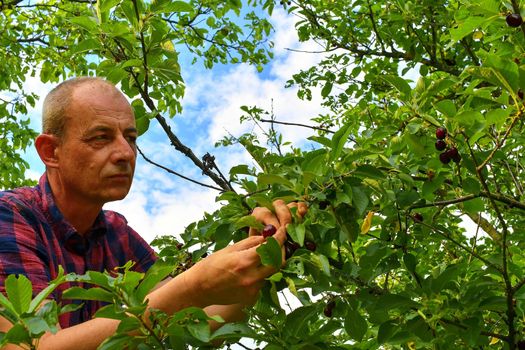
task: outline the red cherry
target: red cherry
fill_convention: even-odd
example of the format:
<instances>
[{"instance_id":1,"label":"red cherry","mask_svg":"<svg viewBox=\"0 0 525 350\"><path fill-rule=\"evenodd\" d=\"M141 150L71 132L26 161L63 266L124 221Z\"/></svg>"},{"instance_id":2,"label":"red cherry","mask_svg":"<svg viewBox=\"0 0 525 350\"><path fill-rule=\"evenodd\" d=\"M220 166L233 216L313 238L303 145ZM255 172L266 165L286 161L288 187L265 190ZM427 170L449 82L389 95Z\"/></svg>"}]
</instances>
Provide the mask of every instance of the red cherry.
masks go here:
<instances>
[{"instance_id":1,"label":"red cherry","mask_svg":"<svg viewBox=\"0 0 525 350\"><path fill-rule=\"evenodd\" d=\"M459 152L456 147L453 147L446 151L446 152L449 158L455 162L457 163L461 160L461 156L459 153Z\"/></svg>"},{"instance_id":2,"label":"red cherry","mask_svg":"<svg viewBox=\"0 0 525 350\"><path fill-rule=\"evenodd\" d=\"M304 244L305 248L313 252L314 251L316 250L316 244L314 242L310 241L305 241Z\"/></svg>"},{"instance_id":3,"label":"red cherry","mask_svg":"<svg viewBox=\"0 0 525 350\"><path fill-rule=\"evenodd\" d=\"M435 146L436 150L441 151L443 151L447 146L446 142L444 140L440 139L439 139L435 142Z\"/></svg>"},{"instance_id":4,"label":"red cherry","mask_svg":"<svg viewBox=\"0 0 525 350\"><path fill-rule=\"evenodd\" d=\"M514 13L513 13L506 16L506 22L508 26L513 27L519 27L523 22L523 20L520 14Z\"/></svg>"},{"instance_id":5,"label":"red cherry","mask_svg":"<svg viewBox=\"0 0 525 350\"><path fill-rule=\"evenodd\" d=\"M299 244L293 241L286 241L285 244L285 255L286 259L289 259L300 246L299 245Z\"/></svg>"},{"instance_id":6,"label":"red cherry","mask_svg":"<svg viewBox=\"0 0 525 350\"><path fill-rule=\"evenodd\" d=\"M421 213L414 213L413 218L413 220L417 222L421 222L423 221L423 217Z\"/></svg>"},{"instance_id":7,"label":"red cherry","mask_svg":"<svg viewBox=\"0 0 525 350\"><path fill-rule=\"evenodd\" d=\"M439 155L439 157L440 161L444 164L448 164L449 163L451 159L447 151L443 152Z\"/></svg>"},{"instance_id":8,"label":"red cherry","mask_svg":"<svg viewBox=\"0 0 525 350\"><path fill-rule=\"evenodd\" d=\"M332 317L333 311L334 307L335 309L336 304L334 300L330 300L326 305L323 311L324 315L329 318Z\"/></svg>"},{"instance_id":9,"label":"red cherry","mask_svg":"<svg viewBox=\"0 0 525 350\"><path fill-rule=\"evenodd\" d=\"M265 238L272 236L276 233L276 228L272 224L268 224L263 228L262 235Z\"/></svg>"},{"instance_id":10,"label":"red cherry","mask_svg":"<svg viewBox=\"0 0 525 350\"><path fill-rule=\"evenodd\" d=\"M436 129L436 137L441 140L446 138L447 134L447 132L446 128L442 127L440 127Z\"/></svg>"}]
</instances>

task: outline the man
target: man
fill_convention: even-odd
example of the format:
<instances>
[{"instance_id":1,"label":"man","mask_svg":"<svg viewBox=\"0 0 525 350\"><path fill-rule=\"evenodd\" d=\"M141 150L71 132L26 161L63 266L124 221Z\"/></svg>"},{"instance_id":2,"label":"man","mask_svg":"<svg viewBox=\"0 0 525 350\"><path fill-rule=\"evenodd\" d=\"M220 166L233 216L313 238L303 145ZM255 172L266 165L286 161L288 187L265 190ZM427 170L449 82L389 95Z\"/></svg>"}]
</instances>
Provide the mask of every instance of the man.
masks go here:
<instances>
[{"instance_id":1,"label":"man","mask_svg":"<svg viewBox=\"0 0 525 350\"><path fill-rule=\"evenodd\" d=\"M45 99L43 113L43 133L36 138L35 146L47 170L35 188L24 188L0 193L0 291L8 274L25 274L32 282L36 291L42 290L57 273L59 264L68 272L83 273L88 270L110 271L132 259L138 271L146 271L156 259L154 252L140 236L128 226L124 218L116 213L102 210L104 203L125 198L131 186L135 165L137 132L132 108L122 93L108 82L97 78L82 77L66 81L56 87ZM253 230L248 238L212 254L181 274L161 284L147 296L149 306L170 313L191 306L203 307L210 315L221 315L227 322L243 319L243 308L253 304L266 278L276 271L271 267L262 265L255 250L265 239ZM116 331L118 320L91 317L100 305L86 301L86 306L79 311L61 316L60 329L56 334L44 334L39 343L39 349L93 349ZM282 246L286 238L285 226L292 221L289 208L283 201L275 201L274 212L264 208L257 208L252 214L263 224L272 224L279 229L274 236ZM7 331L12 325L6 320L0 317L0 331ZM52 297L59 302L61 293L69 285L65 285ZM307 211L302 202L297 206L300 216Z\"/></svg>"}]
</instances>

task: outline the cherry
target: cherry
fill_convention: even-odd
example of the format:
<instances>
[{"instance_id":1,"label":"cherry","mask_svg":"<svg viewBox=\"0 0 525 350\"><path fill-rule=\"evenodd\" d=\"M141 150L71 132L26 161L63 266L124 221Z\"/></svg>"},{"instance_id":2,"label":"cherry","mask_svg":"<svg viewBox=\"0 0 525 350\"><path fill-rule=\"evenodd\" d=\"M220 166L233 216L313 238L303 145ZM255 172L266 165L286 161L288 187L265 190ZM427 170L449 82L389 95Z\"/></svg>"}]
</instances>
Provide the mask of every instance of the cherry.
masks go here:
<instances>
[{"instance_id":1,"label":"cherry","mask_svg":"<svg viewBox=\"0 0 525 350\"><path fill-rule=\"evenodd\" d=\"M324 315L329 318L332 317L333 312L333 308L334 310L336 304L334 300L330 300L326 305L323 311Z\"/></svg>"},{"instance_id":2,"label":"cherry","mask_svg":"<svg viewBox=\"0 0 525 350\"><path fill-rule=\"evenodd\" d=\"M446 151L446 154L447 152L449 158L458 164L461 159L461 155L459 153L459 152L456 147L453 147Z\"/></svg>"},{"instance_id":3,"label":"cherry","mask_svg":"<svg viewBox=\"0 0 525 350\"><path fill-rule=\"evenodd\" d=\"M451 159L448 153L448 151L444 151L446 152L442 152L439 156L440 161L444 164L448 164L449 163Z\"/></svg>"},{"instance_id":4,"label":"cherry","mask_svg":"<svg viewBox=\"0 0 525 350\"><path fill-rule=\"evenodd\" d=\"M320 201L319 204L319 209L324 210L327 208L330 203L331 202L324 200L326 201Z\"/></svg>"},{"instance_id":5,"label":"cherry","mask_svg":"<svg viewBox=\"0 0 525 350\"><path fill-rule=\"evenodd\" d=\"M276 233L277 230L276 229L272 224L269 224L265 226L262 231L262 236L265 238L272 236Z\"/></svg>"},{"instance_id":6,"label":"cherry","mask_svg":"<svg viewBox=\"0 0 525 350\"><path fill-rule=\"evenodd\" d=\"M447 145L445 141L441 139L439 139L435 142L435 146L436 150L441 151L445 150L445 149Z\"/></svg>"},{"instance_id":7,"label":"cherry","mask_svg":"<svg viewBox=\"0 0 525 350\"><path fill-rule=\"evenodd\" d=\"M289 259L294 253L300 247L299 244L293 241L286 241L285 244L285 255L286 259Z\"/></svg>"},{"instance_id":8,"label":"cherry","mask_svg":"<svg viewBox=\"0 0 525 350\"><path fill-rule=\"evenodd\" d=\"M524 99L524 93L520 88L517 93L518 97L522 100Z\"/></svg>"},{"instance_id":9,"label":"cherry","mask_svg":"<svg viewBox=\"0 0 525 350\"><path fill-rule=\"evenodd\" d=\"M313 252L316 250L316 244L314 242L310 241L305 241L304 244L305 248Z\"/></svg>"},{"instance_id":10,"label":"cherry","mask_svg":"<svg viewBox=\"0 0 525 350\"><path fill-rule=\"evenodd\" d=\"M447 131L446 128L442 127L440 127L436 129L436 137L441 140L445 139L447 135Z\"/></svg>"},{"instance_id":11,"label":"cherry","mask_svg":"<svg viewBox=\"0 0 525 350\"><path fill-rule=\"evenodd\" d=\"M510 14L509 13L506 17L506 22L508 26L513 27L519 27L523 22L523 20L520 14L514 13Z\"/></svg>"},{"instance_id":12,"label":"cherry","mask_svg":"<svg viewBox=\"0 0 525 350\"><path fill-rule=\"evenodd\" d=\"M413 218L414 221L418 222L422 222L423 220L423 215L420 213L414 213Z\"/></svg>"}]
</instances>

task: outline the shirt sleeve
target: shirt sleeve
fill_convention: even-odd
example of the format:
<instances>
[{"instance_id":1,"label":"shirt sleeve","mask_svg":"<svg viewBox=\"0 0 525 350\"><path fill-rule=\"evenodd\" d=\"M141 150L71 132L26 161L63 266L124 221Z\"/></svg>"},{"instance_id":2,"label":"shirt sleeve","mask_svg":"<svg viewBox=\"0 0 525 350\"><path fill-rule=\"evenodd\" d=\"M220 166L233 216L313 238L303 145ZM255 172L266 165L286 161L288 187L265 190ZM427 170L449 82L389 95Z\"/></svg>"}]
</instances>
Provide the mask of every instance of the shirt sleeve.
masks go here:
<instances>
[{"instance_id":1,"label":"shirt sleeve","mask_svg":"<svg viewBox=\"0 0 525 350\"><path fill-rule=\"evenodd\" d=\"M132 252L133 250L134 259L129 259L135 261L134 270L140 272L145 272L154 264L158 257L153 249L138 233L128 226L130 238L130 245Z\"/></svg>"},{"instance_id":2,"label":"shirt sleeve","mask_svg":"<svg viewBox=\"0 0 525 350\"><path fill-rule=\"evenodd\" d=\"M129 226L125 217L117 212L107 211L106 214L107 215L106 219L114 225L117 235L119 243L123 248L124 256L120 266L129 261L133 261L134 263L133 270L140 272L145 272L154 264L158 257L156 253L153 249L134 229Z\"/></svg>"},{"instance_id":3,"label":"shirt sleeve","mask_svg":"<svg viewBox=\"0 0 525 350\"><path fill-rule=\"evenodd\" d=\"M39 246L37 235L38 225L34 216L32 216L30 209L21 204L7 200L0 197L0 291L5 293L5 281L9 275L24 275L31 281L33 289L33 295L35 295L47 286L51 279L48 267L48 258L46 253L44 247Z\"/></svg>"}]
</instances>

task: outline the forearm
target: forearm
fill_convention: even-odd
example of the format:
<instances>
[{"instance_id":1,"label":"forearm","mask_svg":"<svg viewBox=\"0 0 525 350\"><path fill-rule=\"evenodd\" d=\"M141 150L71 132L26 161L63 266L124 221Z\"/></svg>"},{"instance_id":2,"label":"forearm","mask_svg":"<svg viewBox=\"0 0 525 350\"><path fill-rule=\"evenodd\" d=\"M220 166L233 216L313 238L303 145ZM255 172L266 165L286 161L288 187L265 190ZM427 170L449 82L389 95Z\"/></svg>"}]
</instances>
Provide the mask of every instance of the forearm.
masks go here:
<instances>
[{"instance_id":1,"label":"forearm","mask_svg":"<svg viewBox=\"0 0 525 350\"><path fill-rule=\"evenodd\" d=\"M46 333L40 340L37 347L38 350L90 350L95 349L106 339L115 333L119 323L118 320L103 318L95 318L93 319L71 327L59 330L56 334Z\"/></svg>"},{"instance_id":2,"label":"forearm","mask_svg":"<svg viewBox=\"0 0 525 350\"><path fill-rule=\"evenodd\" d=\"M246 319L246 313L244 312L245 306L241 304L234 304L230 305L213 305L209 306L204 309L206 313L210 316L220 316L226 323L242 321ZM225 324L220 322L210 321L209 323L212 331L216 330Z\"/></svg>"}]
</instances>

